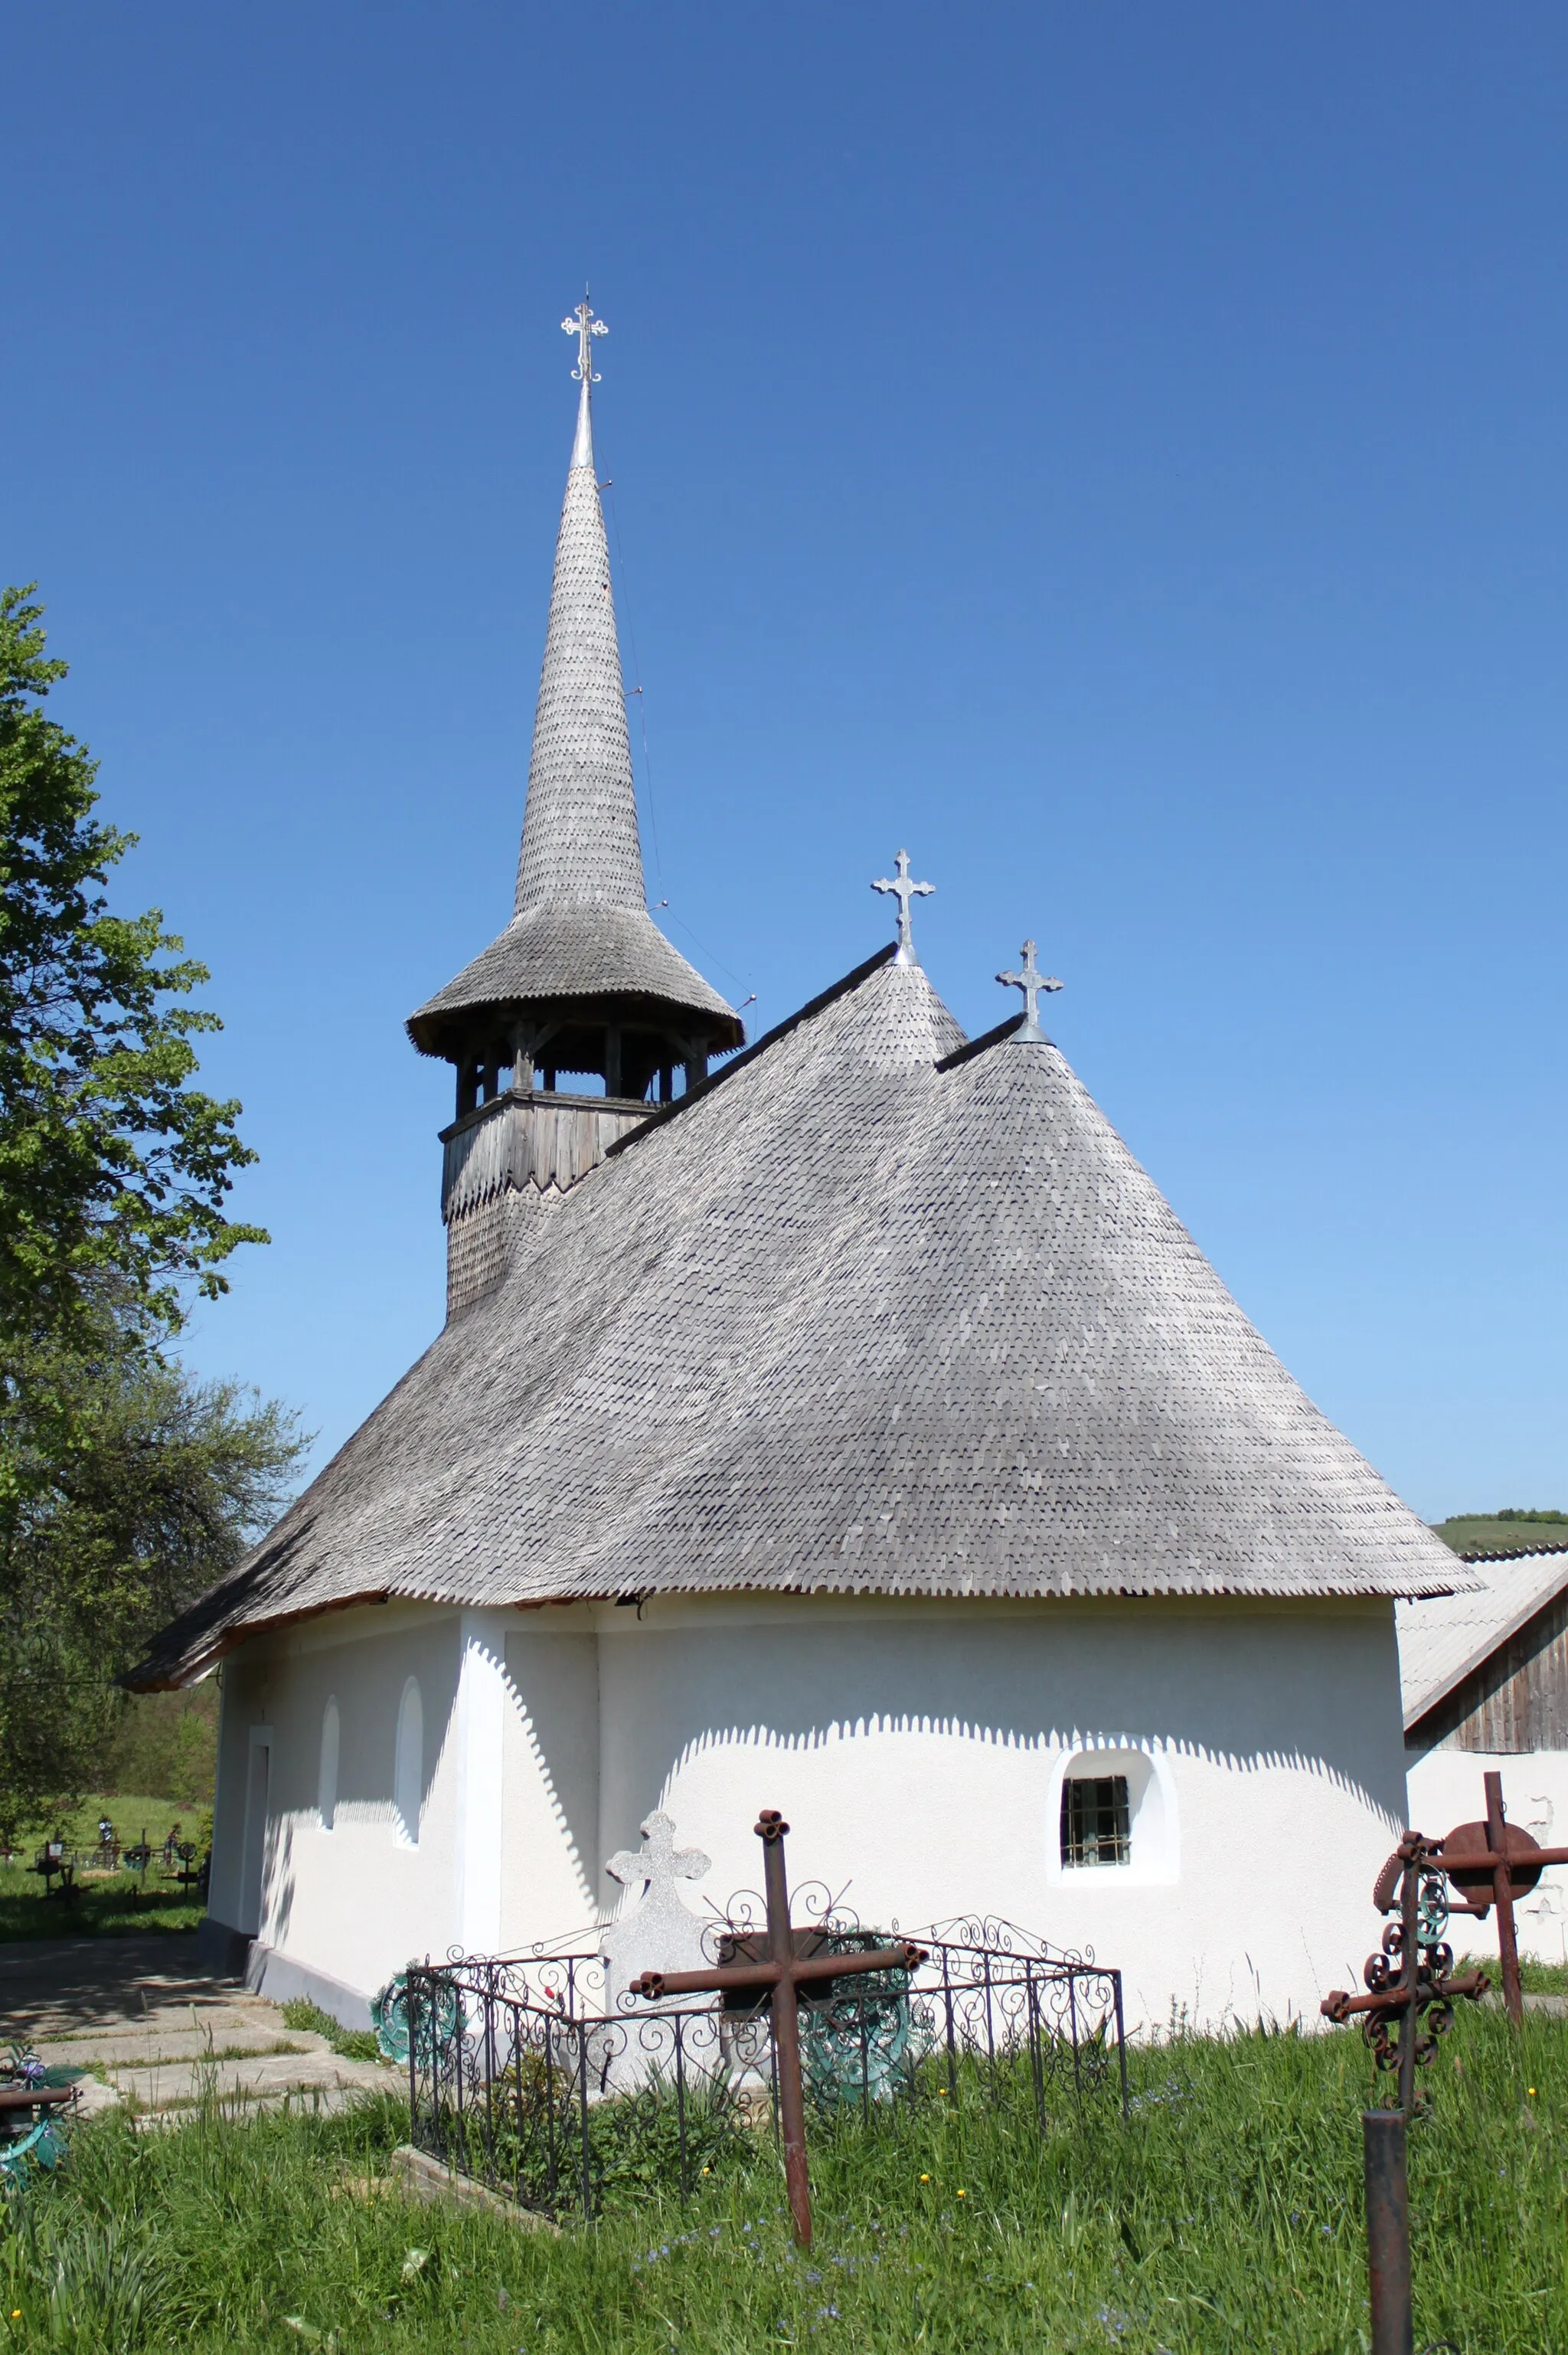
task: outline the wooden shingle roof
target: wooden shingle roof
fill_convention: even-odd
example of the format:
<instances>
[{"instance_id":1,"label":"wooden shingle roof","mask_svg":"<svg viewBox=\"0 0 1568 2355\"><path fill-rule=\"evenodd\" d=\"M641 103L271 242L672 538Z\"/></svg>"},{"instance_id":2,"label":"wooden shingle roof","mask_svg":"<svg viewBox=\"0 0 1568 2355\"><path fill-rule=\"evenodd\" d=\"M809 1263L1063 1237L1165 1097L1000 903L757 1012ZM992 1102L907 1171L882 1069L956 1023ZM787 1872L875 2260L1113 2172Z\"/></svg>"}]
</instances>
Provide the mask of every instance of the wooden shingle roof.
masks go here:
<instances>
[{"instance_id":1,"label":"wooden shingle roof","mask_svg":"<svg viewBox=\"0 0 1568 2355\"><path fill-rule=\"evenodd\" d=\"M1470 1584L1470 1575L1299 1391L1052 1044L1001 1039L970 1050L921 970L877 960L672 1111L653 1117L564 1199L528 1206L510 1277L442 1334L245 1563L168 1631L133 1681L149 1685L189 1677L249 1628L385 1593L487 1604L744 1589L943 1596L1436 1594Z\"/></svg>"},{"instance_id":2,"label":"wooden shingle roof","mask_svg":"<svg viewBox=\"0 0 1568 2355\"><path fill-rule=\"evenodd\" d=\"M473 1021L503 1009L595 997L640 1003L718 1052L741 1044L745 1030L732 1009L666 939L648 914L609 564L593 453L589 381L585 377L558 535L532 749L513 921L485 950L408 1019L408 1034L422 1052L456 1055Z\"/></svg>"}]
</instances>

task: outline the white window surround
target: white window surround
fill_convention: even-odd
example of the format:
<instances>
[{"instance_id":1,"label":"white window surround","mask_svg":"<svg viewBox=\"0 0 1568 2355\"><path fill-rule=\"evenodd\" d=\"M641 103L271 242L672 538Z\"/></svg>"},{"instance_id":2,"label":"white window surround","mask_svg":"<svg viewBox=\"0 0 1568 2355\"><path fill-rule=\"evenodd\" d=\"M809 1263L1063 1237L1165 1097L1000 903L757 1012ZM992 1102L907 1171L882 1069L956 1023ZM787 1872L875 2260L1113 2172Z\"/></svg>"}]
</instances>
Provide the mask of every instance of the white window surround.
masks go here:
<instances>
[{"instance_id":1,"label":"white window surround","mask_svg":"<svg viewBox=\"0 0 1568 2355\"><path fill-rule=\"evenodd\" d=\"M1174 1782L1165 1753L1110 1742L1081 1745L1057 1755L1052 1764L1044 1824L1046 1878L1050 1884L1094 1891L1175 1885L1180 1877L1180 1836ZM1068 1776L1094 1778L1121 1776L1127 1779L1130 1836L1128 1860L1121 1864L1065 1865L1061 1853L1062 1786Z\"/></svg>"},{"instance_id":2,"label":"white window surround","mask_svg":"<svg viewBox=\"0 0 1568 2355\"><path fill-rule=\"evenodd\" d=\"M328 1699L323 1714L318 1785L318 1809L321 1830L330 1833L334 1828L338 1783L341 1732L339 1704L334 1694Z\"/></svg>"},{"instance_id":3,"label":"white window surround","mask_svg":"<svg viewBox=\"0 0 1568 2355\"><path fill-rule=\"evenodd\" d=\"M418 1844L423 1788L423 1739L422 1701L418 1679L410 1675L404 1684L397 1722L393 1793L396 1838L400 1846L415 1847Z\"/></svg>"}]
</instances>

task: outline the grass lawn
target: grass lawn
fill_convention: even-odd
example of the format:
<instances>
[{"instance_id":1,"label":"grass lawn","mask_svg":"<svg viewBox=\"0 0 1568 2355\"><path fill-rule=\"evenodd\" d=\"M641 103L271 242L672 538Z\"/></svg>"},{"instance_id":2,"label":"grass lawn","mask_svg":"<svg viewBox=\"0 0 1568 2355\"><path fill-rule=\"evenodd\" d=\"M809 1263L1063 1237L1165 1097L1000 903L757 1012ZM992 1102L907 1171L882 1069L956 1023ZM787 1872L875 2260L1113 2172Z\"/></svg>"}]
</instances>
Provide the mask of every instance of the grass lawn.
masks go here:
<instances>
[{"instance_id":1,"label":"grass lawn","mask_svg":"<svg viewBox=\"0 0 1568 2355\"><path fill-rule=\"evenodd\" d=\"M240 2126L211 2112L179 2130L137 2136L111 2118L79 2129L60 2176L35 2179L0 2239L0 2346L122 2355L154 2350L420 2350L422 2355L737 2355L783 2346L863 2350L1014 2350L1016 2355L1360 2355L1366 2342L1358 2113L1372 2086L1369 2054L1355 2033L1182 2041L1135 2056L1133 2115L1061 2119L1045 2139L977 2110L820 2130L812 2146L818 2243L808 2256L791 2248L775 2148L768 2137L689 2204L630 2204L555 2236L450 2206L419 2208L376 2186L382 2160L406 2131L406 2116L389 2097L340 2118L277 2117ZM1462 2355L1559 2355L1568 2345L1568 2030L1534 2018L1516 2041L1502 2018L1466 2009L1431 2074L1434 2113L1412 2132L1417 2346L1450 2339Z\"/></svg>"},{"instance_id":2,"label":"grass lawn","mask_svg":"<svg viewBox=\"0 0 1568 2355\"><path fill-rule=\"evenodd\" d=\"M206 1909L174 1881L164 1878L160 1855L148 1867L143 1895L140 1874L82 1875L71 1900L45 1896L43 1878L26 1868L41 1843L27 1841L11 1868L0 1867L0 1941L79 1935L113 1935L158 1930L194 1931ZM63 1817L59 1827L69 1847L95 1846L99 1818L107 1814L125 1844L138 1840L143 1829L157 1849L176 1821L183 1827L182 1838L206 1839L207 1811L143 1796L89 1796L79 1809Z\"/></svg>"}]
</instances>

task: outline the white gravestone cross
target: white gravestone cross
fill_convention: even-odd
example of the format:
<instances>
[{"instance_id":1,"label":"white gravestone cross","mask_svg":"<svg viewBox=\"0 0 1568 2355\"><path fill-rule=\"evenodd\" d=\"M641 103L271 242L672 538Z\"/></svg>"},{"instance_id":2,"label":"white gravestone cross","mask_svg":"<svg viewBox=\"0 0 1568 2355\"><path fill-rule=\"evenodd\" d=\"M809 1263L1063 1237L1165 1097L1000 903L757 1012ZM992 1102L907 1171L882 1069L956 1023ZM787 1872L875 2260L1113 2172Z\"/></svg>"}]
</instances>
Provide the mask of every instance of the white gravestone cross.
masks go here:
<instances>
[{"instance_id":1,"label":"white gravestone cross","mask_svg":"<svg viewBox=\"0 0 1568 2355\"><path fill-rule=\"evenodd\" d=\"M706 1961L701 1943L705 1923L688 1910L677 1893L678 1881L700 1880L710 1869L710 1859L699 1849L675 1848L673 1820L662 1813L653 1813L641 1826L644 1845L640 1851L621 1850L606 1861L605 1871L631 1890L641 1889L641 1899L603 1931L601 1943L606 1966L606 2007L612 2012L620 2009L620 1996L641 1972L701 1969Z\"/></svg>"}]
</instances>

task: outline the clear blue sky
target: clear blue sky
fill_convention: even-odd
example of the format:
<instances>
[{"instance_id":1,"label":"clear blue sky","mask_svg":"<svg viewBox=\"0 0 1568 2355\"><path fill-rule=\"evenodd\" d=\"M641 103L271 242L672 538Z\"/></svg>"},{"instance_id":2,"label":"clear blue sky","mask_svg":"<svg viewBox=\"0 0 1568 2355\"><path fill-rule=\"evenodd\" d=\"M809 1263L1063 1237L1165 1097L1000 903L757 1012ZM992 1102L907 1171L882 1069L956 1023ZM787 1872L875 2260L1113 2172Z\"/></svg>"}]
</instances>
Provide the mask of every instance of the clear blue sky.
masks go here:
<instances>
[{"instance_id":1,"label":"clear blue sky","mask_svg":"<svg viewBox=\"0 0 1568 2355\"><path fill-rule=\"evenodd\" d=\"M72 676L56 708L99 753L108 811L143 836L119 892L160 905L213 969L211 1082L239 1095L260 1160L239 1199L275 1236L190 1334L191 1360L285 1396L335 1445L434 1333L442 1309L438 1146L450 1076L408 1048L401 1018L496 932L508 911L552 549L573 416L564 314L588 279L609 326L596 420L624 557L622 646L652 751L645 864L677 943L766 1025L880 943L888 911L866 889L903 841L939 891L918 911L927 969L972 1030L1007 1011L991 976L1029 932L1067 985L1050 1018L1067 1054L1291 1370L1421 1512L1568 1502L1563 1054L1568 549L1568 17L1558 0L1156 5L544 7L506 0L271 0L265 9L79 0L7 14L0 113L10 205L0 570L39 581Z\"/></svg>"}]
</instances>

